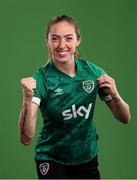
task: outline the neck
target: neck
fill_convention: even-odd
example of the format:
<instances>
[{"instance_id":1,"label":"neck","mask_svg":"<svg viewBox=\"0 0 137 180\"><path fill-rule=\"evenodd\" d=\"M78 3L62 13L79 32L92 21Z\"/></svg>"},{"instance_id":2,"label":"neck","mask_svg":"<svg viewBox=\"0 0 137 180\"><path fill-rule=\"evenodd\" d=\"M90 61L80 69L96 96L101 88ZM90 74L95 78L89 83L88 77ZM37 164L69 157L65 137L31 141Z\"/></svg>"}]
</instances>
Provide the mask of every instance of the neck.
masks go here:
<instances>
[{"instance_id":1,"label":"neck","mask_svg":"<svg viewBox=\"0 0 137 180\"><path fill-rule=\"evenodd\" d=\"M65 62L58 62L54 61L54 65L57 66L55 67L64 73L72 77L74 77L76 74L75 61L73 60Z\"/></svg>"}]
</instances>

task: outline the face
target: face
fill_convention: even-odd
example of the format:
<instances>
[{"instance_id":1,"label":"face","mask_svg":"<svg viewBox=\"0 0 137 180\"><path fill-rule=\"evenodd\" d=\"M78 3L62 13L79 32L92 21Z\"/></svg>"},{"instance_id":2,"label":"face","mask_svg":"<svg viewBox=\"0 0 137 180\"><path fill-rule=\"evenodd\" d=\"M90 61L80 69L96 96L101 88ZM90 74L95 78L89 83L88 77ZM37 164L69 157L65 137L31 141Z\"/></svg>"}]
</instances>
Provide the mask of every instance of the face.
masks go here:
<instances>
[{"instance_id":1,"label":"face","mask_svg":"<svg viewBox=\"0 0 137 180\"><path fill-rule=\"evenodd\" d=\"M51 52L53 61L56 61L56 63L66 62L74 60L74 54L76 50L76 48L80 43L80 38L77 38L74 25L65 21L64 22L60 22L53 25L52 25L49 33L48 36L47 44Z\"/></svg>"}]
</instances>

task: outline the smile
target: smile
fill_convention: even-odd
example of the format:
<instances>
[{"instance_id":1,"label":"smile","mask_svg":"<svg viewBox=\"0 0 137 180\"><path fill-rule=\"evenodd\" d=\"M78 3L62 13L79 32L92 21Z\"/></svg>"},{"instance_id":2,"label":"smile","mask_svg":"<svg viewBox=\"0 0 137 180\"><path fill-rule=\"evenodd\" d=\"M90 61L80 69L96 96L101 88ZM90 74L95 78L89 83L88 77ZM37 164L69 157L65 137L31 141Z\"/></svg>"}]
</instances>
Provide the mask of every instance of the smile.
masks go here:
<instances>
[{"instance_id":1,"label":"smile","mask_svg":"<svg viewBox=\"0 0 137 180\"><path fill-rule=\"evenodd\" d=\"M65 50L67 51L57 51L58 55L62 57L67 56L67 55L69 51L70 50Z\"/></svg>"}]
</instances>

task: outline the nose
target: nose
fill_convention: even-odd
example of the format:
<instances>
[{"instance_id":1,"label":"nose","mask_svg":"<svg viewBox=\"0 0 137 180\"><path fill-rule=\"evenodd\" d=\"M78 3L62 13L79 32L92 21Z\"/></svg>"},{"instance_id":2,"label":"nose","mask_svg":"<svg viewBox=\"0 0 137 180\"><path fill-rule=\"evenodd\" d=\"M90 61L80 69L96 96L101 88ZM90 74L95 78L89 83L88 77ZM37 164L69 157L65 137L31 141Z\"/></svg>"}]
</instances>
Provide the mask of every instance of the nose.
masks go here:
<instances>
[{"instance_id":1,"label":"nose","mask_svg":"<svg viewBox=\"0 0 137 180\"><path fill-rule=\"evenodd\" d=\"M65 45L65 41L62 37L60 40L59 47L60 49L64 49Z\"/></svg>"}]
</instances>

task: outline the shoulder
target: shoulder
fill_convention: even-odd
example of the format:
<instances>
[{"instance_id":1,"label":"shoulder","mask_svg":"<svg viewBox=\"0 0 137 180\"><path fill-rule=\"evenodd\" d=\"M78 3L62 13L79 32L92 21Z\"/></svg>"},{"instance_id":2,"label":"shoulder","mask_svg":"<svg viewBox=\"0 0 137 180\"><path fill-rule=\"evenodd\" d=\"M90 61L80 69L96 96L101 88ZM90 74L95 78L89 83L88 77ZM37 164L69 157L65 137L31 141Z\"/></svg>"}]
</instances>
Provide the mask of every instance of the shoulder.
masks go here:
<instances>
[{"instance_id":1,"label":"shoulder","mask_svg":"<svg viewBox=\"0 0 137 180\"><path fill-rule=\"evenodd\" d=\"M47 76L48 76L49 73L53 71L51 71L52 67L52 65L49 61L48 63L44 65L37 70L34 75L34 77L43 77L43 78Z\"/></svg>"},{"instance_id":2,"label":"shoulder","mask_svg":"<svg viewBox=\"0 0 137 180\"><path fill-rule=\"evenodd\" d=\"M47 72L51 71L52 67L52 63L50 62L48 62L48 63L39 68L38 71L42 73L49 73Z\"/></svg>"},{"instance_id":3,"label":"shoulder","mask_svg":"<svg viewBox=\"0 0 137 180\"><path fill-rule=\"evenodd\" d=\"M106 71L105 73L104 69L101 68L101 67L94 63L88 60L82 59L78 59L78 60L82 65L83 63L83 67L87 68L89 70L93 73L98 77L99 77L104 74L106 74Z\"/></svg>"}]
</instances>

